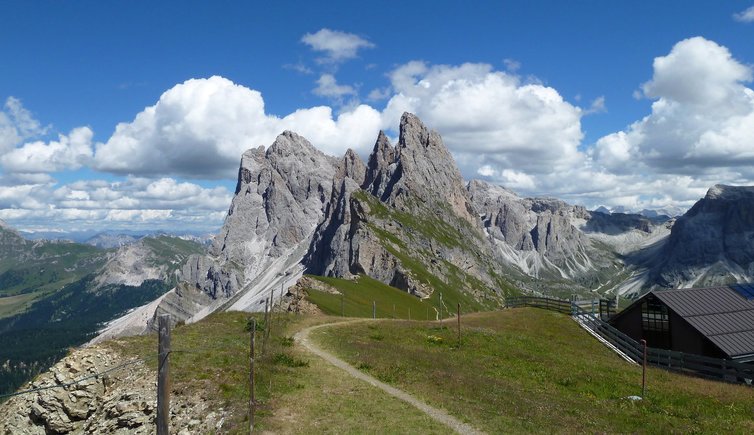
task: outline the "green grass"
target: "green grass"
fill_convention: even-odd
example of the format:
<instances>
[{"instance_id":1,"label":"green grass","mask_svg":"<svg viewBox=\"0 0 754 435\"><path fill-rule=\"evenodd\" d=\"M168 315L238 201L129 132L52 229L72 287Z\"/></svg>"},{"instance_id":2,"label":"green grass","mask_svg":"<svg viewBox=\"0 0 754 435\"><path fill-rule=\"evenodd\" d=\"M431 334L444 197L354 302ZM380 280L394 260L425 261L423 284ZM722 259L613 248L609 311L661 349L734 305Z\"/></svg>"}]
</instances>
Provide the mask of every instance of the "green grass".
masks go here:
<instances>
[{"instance_id":1,"label":"green grass","mask_svg":"<svg viewBox=\"0 0 754 435\"><path fill-rule=\"evenodd\" d=\"M335 318L275 314L266 352L262 354L262 331L257 331L256 378L255 394L257 401L255 429L262 433L416 433L440 434L448 432L445 428L415 409L368 384L351 377L317 357L312 356L298 346L292 346L291 335L304 327L335 320ZM214 314L196 324L179 326L172 331L172 349L170 365L172 395L199 398L210 403L210 409L223 408L232 414L222 427L222 433L248 433L248 411L249 342L248 313L230 312ZM152 335L116 340L104 344L128 356L144 358L152 369L156 369L156 337Z\"/></svg>"},{"instance_id":2,"label":"green grass","mask_svg":"<svg viewBox=\"0 0 754 435\"><path fill-rule=\"evenodd\" d=\"M6 259L5 269L0 274L0 296L11 296L60 288L64 285L75 281L92 272L105 262L105 252L87 245L59 242L41 242L31 249L19 260Z\"/></svg>"},{"instance_id":3,"label":"green grass","mask_svg":"<svg viewBox=\"0 0 754 435\"><path fill-rule=\"evenodd\" d=\"M80 280L104 264L107 252L87 245L62 242L25 242L17 253L0 252L0 318L16 315L25 311L35 302L50 296L65 286Z\"/></svg>"},{"instance_id":4,"label":"green grass","mask_svg":"<svg viewBox=\"0 0 754 435\"><path fill-rule=\"evenodd\" d=\"M641 394L641 369L624 361L586 333L568 317L538 309L516 309L501 312L473 314L463 318L462 345L458 348L455 328L442 328L435 322L385 322L349 325L317 331L312 337L355 366L386 382L408 391L489 433L586 433L752 433L754 429L754 392L753 388L698 379L649 368L647 398L640 402L627 401L626 396Z\"/></svg>"},{"instance_id":5,"label":"green grass","mask_svg":"<svg viewBox=\"0 0 754 435\"><path fill-rule=\"evenodd\" d=\"M387 285L370 277L361 275L354 281L345 279L309 276L332 286L343 294L343 306L346 317L359 317L372 318L372 302L376 303L376 316L380 318L391 318L408 319L410 313L412 319L436 319L437 310L439 306L436 299L422 300L403 291ZM307 299L318 306L325 314L341 316L341 295L309 289ZM443 310L446 317L448 315L447 310Z\"/></svg>"},{"instance_id":6,"label":"green grass","mask_svg":"<svg viewBox=\"0 0 754 435\"><path fill-rule=\"evenodd\" d=\"M417 202L413 202L413 208L423 210L425 213L409 213L389 208L375 197L362 190L353 193L353 197L368 204L373 216L383 220L392 220L408 231L424 238L438 242L449 247L455 247L464 249L474 245L465 243L464 233L476 238L482 237L472 228L470 224L456 215L446 203L436 203L437 208L422 206Z\"/></svg>"},{"instance_id":7,"label":"green grass","mask_svg":"<svg viewBox=\"0 0 754 435\"><path fill-rule=\"evenodd\" d=\"M14 296L0 297L0 318L11 316L20 312L23 312L31 306L38 294L31 294L27 293Z\"/></svg>"},{"instance_id":8,"label":"green grass","mask_svg":"<svg viewBox=\"0 0 754 435\"><path fill-rule=\"evenodd\" d=\"M446 204L437 209L432 209L418 203L412 203L412 210L420 210L413 214L390 208L365 191L356 191L352 197L363 202L369 207L371 217L377 221L394 223L389 227L398 228L405 237L401 238L383 228L375 222L364 222L368 229L377 236L382 246L401 263L414 280L421 282L435 290L433 297L439 298L438 293L442 293L446 309L454 310L459 302L464 309L476 311L494 309L501 306L502 295L515 294L519 292L493 271L490 275L497 285L499 294L492 291L489 285L444 259L438 257L428 248L438 243L454 251L460 251L477 258L479 264L490 264L495 259L485 257L476 248L479 242L480 234L465 220L457 216ZM427 266L432 262L439 262L437 270L432 270Z\"/></svg>"}]
</instances>

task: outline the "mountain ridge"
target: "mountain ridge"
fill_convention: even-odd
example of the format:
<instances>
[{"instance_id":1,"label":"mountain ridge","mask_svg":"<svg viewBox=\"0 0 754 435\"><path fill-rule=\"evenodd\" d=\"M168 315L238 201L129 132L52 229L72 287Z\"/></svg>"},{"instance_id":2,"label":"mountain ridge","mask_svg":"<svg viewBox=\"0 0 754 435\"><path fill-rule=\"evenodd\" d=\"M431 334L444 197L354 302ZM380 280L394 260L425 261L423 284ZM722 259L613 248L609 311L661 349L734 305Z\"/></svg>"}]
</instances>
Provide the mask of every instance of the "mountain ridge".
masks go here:
<instances>
[{"instance_id":1,"label":"mountain ridge","mask_svg":"<svg viewBox=\"0 0 754 435\"><path fill-rule=\"evenodd\" d=\"M206 255L192 256L180 271L181 282L158 302L149 303L119 322L147 331L157 314L169 313L178 321L196 321L216 310L261 311L266 300L282 301L284 292L305 273L350 278L363 274L425 299L440 290L446 298L480 308L501 306L506 295L523 291L568 297L572 294L636 296L650 289L666 285L648 264L668 249L672 228L685 219L587 210L553 198L524 198L507 189L479 180L464 181L440 135L424 126L417 116L407 113L402 116L396 146L380 131L366 163L350 149L339 159L323 154L298 133L283 131L270 146L250 149L241 156L236 190L223 227ZM724 190L710 194L718 200L737 193Z\"/></svg>"}]
</instances>

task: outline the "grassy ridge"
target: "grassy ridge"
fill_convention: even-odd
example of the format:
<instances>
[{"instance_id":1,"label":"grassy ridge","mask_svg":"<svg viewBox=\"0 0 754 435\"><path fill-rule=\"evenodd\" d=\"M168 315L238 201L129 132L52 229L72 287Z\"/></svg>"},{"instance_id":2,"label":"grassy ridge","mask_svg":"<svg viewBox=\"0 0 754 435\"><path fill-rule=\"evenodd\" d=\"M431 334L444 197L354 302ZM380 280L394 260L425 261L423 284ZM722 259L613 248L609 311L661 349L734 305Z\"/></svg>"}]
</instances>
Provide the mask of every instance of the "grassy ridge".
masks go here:
<instances>
[{"instance_id":1,"label":"grassy ridge","mask_svg":"<svg viewBox=\"0 0 754 435\"><path fill-rule=\"evenodd\" d=\"M376 303L376 315L380 318L390 318L409 319L409 312L413 319L435 319L439 307L437 298L422 300L367 276L360 276L354 281L342 279L311 276L337 289L343 296L343 304L346 317L372 317L372 302ZM308 300L314 303L326 314L337 316L341 315L341 295L308 289ZM447 310L443 309L443 315L448 316Z\"/></svg>"},{"instance_id":2,"label":"grassy ridge","mask_svg":"<svg viewBox=\"0 0 754 435\"><path fill-rule=\"evenodd\" d=\"M446 429L420 412L370 385L346 375L339 369L293 345L292 335L304 327L336 320L328 317L299 316L276 313L265 354L261 354L263 327L259 328L257 334L256 385L255 392L258 405L254 430L263 433L408 433L438 434L447 433ZM210 402L215 409L221 407L233 414L218 433L248 434L248 407L249 346L248 313L229 312L210 315L199 323L177 327L172 333L172 346L175 352L171 354L170 367L172 394ZM143 358L156 370L156 337L152 335L116 340L105 344L125 354ZM262 316L256 315L261 323Z\"/></svg>"},{"instance_id":3,"label":"grassy ridge","mask_svg":"<svg viewBox=\"0 0 754 435\"><path fill-rule=\"evenodd\" d=\"M748 387L721 383L692 378L656 369L649 369L647 400L633 403L625 397L640 394L641 369L622 360L582 330L568 317L537 309L518 309L501 312L476 314L463 318L463 345L458 349L455 329L439 328L436 322L381 322L377 324L360 324L317 331L313 337L352 364L386 382L408 391L490 433L511 432L572 433L576 432L709 433L754 433L754 390Z\"/></svg>"}]
</instances>

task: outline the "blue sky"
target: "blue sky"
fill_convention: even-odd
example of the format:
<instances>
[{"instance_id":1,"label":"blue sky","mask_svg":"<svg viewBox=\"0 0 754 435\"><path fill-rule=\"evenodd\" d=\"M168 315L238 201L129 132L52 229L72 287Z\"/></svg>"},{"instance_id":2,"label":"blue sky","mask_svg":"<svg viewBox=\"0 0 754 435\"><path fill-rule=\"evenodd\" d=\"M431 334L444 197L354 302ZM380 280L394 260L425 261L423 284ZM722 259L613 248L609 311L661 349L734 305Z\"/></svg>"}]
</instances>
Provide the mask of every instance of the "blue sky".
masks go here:
<instances>
[{"instance_id":1,"label":"blue sky","mask_svg":"<svg viewBox=\"0 0 754 435\"><path fill-rule=\"evenodd\" d=\"M298 130L324 151L338 156L351 146L365 157L380 127L394 136L400 111L411 110L444 136L466 178L482 178L505 185L524 195L552 195L593 208L599 205L632 209L688 207L714 183L754 184L754 99L751 82L754 54L754 1L578 2L326 2L226 2L1 2L0 7L0 103L5 104L0 113L0 218L19 228L176 228L211 230L219 227L230 200L240 153L249 146L268 145L283 128Z\"/></svg>"}]
</instances>

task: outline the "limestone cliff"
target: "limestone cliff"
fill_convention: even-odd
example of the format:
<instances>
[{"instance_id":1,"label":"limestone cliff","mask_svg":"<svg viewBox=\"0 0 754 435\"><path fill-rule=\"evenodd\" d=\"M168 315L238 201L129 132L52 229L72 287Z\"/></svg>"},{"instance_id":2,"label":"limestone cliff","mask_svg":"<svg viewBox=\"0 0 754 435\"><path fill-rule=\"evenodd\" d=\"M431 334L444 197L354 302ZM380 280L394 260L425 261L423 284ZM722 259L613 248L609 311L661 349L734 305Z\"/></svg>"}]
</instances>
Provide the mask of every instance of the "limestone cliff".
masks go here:
<instances>
[{"instance_id":1,"label":"limestone cliff","mask_svg":"<svg viewBox=\"0 0 754 435\"><path fill-rule=\"evenodd\" d=\"M450 287L479 303L494 306L500 302L507 287L503 286L499 269L464 185L460 172L438 134L427 129L415 115L404 114L401 120L397 147L392 145L385 134L380 132L364 171L360 160L349 154L342 160L333 183L332 194L323 220L317 228L304 263L310 273L329 276L346 277L364 274L421 297L427 297L435 291Z\"/></svg>"},{"instance_id":2,"label":"limestone cliff","mask_svg":"<svg viewBox=\"0 0 754 435\"><path fill-rule=\"evenodd\" d=\"M658 255L649 262L645 261L650 269L645 287L678 287L709 286L741 282L754 282L754 187L715 185L708 190L707 194L682 216L678 218L673 226L666 244L657 251Z\"/></svg>"}]
</instances>

